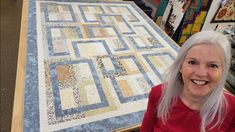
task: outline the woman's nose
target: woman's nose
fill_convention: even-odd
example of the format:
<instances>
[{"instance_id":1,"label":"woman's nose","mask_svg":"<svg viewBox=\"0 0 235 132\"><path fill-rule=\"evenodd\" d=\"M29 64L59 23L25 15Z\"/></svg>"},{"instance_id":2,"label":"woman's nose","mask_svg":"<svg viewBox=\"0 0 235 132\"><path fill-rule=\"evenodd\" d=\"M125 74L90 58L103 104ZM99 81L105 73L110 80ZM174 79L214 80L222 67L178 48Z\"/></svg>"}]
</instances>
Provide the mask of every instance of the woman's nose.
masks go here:
<instances>
[{"instance_id":1,"label":"woman's nose","mask_svg":"<svg viewBox=\"0 0 235 132\"><path fill-rule=\"evenodd\" d=\"M207 76L208 70L206 66L198 66L196 73L196 75L201 76Z\"/></svg>"}]
</instances>

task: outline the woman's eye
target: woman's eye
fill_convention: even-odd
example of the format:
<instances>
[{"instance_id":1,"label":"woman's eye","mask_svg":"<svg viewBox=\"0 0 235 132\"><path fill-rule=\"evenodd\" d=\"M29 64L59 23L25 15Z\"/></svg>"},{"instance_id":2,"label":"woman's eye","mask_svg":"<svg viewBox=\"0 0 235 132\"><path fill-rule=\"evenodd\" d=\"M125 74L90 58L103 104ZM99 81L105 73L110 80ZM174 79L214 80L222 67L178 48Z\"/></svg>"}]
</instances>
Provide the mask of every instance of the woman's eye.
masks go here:
<instances>
[{"instance_id":1,"label":"woman's eye","mask_svg":"<svg viewBox=\"0 0 235 132\"><path fill-rule=\"evenodd\" d=\"M218 68L218 65L216 64L210 64L210 67L213 68Z\"/></svg>"},{"instance_id":2,"label":"woman's eye","mask_svg":"<svg viewBox=\"0 0 235 132\"><path fill-rule=\"evenodd\" d=\"M196 63L196 61L191 61L193 60L189 61L188 60L188 64L195 65Z\"/></svg>"}]
</instances>

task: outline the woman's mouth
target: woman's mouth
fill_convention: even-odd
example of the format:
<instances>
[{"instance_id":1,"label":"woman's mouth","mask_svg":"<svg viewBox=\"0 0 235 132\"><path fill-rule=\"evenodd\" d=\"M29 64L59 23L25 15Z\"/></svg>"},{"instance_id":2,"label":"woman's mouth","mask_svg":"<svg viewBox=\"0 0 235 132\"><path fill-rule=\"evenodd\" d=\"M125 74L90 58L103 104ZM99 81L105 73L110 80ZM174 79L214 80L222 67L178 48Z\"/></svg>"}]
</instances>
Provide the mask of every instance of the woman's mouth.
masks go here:
<instances>
[{"instance_id":1,"label":"woman's mouth","mask_svg":"<svg viewBox=\"0 0 235 132\"><path fill-rule=\"evenodd\" d=\"M200 80L191 80L194 84L201 85L205 85L209 83L208 81Z\"/></svg>"}]
</instances>

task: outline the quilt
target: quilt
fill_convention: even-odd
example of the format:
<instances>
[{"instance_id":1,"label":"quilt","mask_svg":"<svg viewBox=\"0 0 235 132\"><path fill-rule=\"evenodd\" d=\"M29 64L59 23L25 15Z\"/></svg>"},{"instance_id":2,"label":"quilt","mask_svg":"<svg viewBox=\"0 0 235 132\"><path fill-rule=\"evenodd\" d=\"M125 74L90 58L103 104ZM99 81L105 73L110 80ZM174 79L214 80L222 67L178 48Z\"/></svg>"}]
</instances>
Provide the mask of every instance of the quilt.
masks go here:
<instances>
[{"instance_id":1,"label":"quilt","mask_svg":"<svg viewBox=\"0 0 235 132\"><path fill-rule=\"evenodd\" d=\"M63 0L30 0L29 5L27 37L27 51L26 72L24 94L24 114L23 125L24 131L42 132L51 131L80 131L84 132L103 131L113 131L117 129L139 124L142 120L147 104L148 94L152 87L163 82L163 74L166 69L174 60L178 51L178 46L164 33L155 24L149 17L132 2L115 2Z\"/></svg>"},{"instance_id":2,"label":"quilt","mask_svg":"<svg viewBox=\"0 0 235 132\"><path fill-rule=\"evenodd\" d=\"M221 23L231 22L235 22L235 9L234 11L235 4L235 0L231 0L229 1L225 1L224 5L223 3L221 3L214 16L211 22L214 23L219 23L223 22Z\"/></svg>"},{"instance_id":3,"label":"quilt","mask_svg":"<svg viewBox=\"0 0 235 132\"><path fill-rule=\"evenodd\" d=\"M184 15L188 8L191 2L190 0L170 0L167 5L165 11L163 15L161 27L169 36L173 37L173 36L180 24L182 20Z\"/></svg>"},{"instance_id":4,"label":"quilt","mask_svg":"<svg viewBox=\"0 0 235 132\"><path fill-rule=\"evenodd\" d=\"M205 0L203 1L192 1L189 7L186 12L185 16L183 20L182 25L182 26L178 28L180 28L180 32L177 42L178 40L178 44L181 45L193 34L200 31L203 25L209 9L212 2L212 0Z\"/></svg>"}]
</instances>

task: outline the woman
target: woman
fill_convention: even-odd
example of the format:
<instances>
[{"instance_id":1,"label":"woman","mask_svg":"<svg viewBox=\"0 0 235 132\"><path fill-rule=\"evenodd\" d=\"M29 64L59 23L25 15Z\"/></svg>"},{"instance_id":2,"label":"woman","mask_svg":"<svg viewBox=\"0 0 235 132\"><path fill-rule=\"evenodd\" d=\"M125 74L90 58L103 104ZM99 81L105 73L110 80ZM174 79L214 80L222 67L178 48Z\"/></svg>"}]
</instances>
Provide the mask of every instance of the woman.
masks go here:
<instances>
[{"instance_id":1,"label":"woman","mask_svg":"<svg viewBox=\"0 0 235 132\"><path fill-rule=\"evenodd\" d=\"M166 83L159 85L151 89L148 104L141 127L141 132L195 132L235 132L235 97L227 92L223 89L228 71L230 66L231 50L229 42L226 37L219 33L212 31L202 31L191 36L184 44L181 48L176 59L166 73L165 80Z\"/></svg>"}]
</instances>

